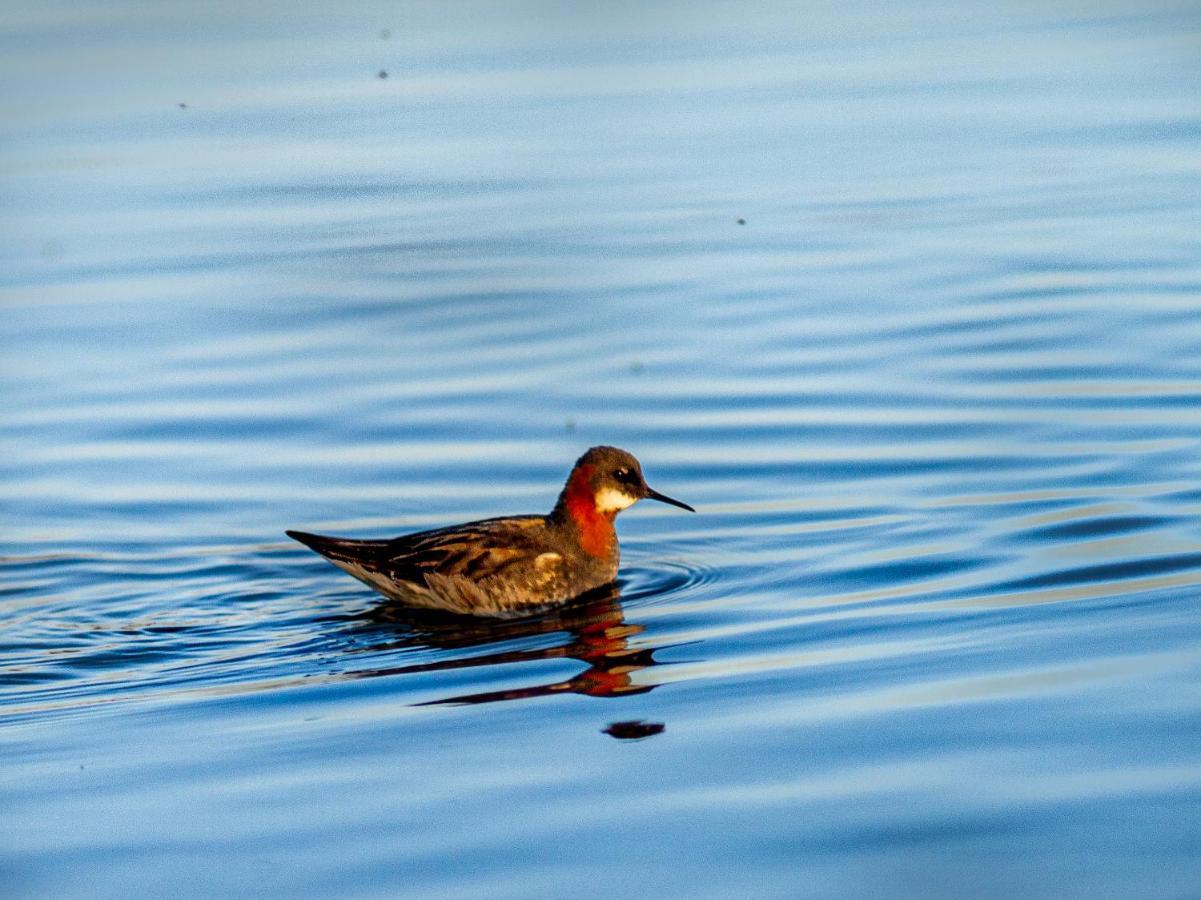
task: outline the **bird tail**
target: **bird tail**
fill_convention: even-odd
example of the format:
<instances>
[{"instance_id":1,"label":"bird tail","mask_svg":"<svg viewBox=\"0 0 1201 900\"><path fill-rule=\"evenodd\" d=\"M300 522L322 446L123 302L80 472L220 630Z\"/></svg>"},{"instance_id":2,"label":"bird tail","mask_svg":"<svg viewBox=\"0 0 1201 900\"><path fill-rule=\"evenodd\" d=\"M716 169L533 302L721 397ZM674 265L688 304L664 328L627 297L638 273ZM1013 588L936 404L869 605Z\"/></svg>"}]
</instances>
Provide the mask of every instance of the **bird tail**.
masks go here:
<instances>
[{"instance_id":1,"label":"bird tail","mask_svg":"<svg viewBox=\"0 0 1201 900\"><path fill-rule=\"evenodd\" d=\"M301 543L330 560L337 563L345 562L361 565L374 561L387 544L385 540L361 540L317 535L288 529L284 534Z\"/></svg>"}]
</instances>

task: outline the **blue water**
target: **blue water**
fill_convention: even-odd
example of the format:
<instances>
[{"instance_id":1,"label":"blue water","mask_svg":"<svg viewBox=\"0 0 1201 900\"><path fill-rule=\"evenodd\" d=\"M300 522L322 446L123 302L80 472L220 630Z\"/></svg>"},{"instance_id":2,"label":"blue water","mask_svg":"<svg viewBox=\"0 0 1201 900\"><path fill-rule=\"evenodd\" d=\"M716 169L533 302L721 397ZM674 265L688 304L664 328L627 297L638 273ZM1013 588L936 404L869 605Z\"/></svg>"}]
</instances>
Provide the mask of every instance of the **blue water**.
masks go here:
<instances>
[{"instance_id":1,"label":"blue water","mask_svg":"<svg viewBox=\"0 0 1201 900\"><path fill-rule=\"evenodd\" d=\"M0 11L0 447L0 893L7 897L253 896L1180 897L1201 895L1201 18L1194 3L617 5L586 12L572 4L157 5L87 0ZM548 511L574 458L595 443L619 444L640 456L651 484L700 512L643 503L620 518L624 570L612 594L541 617L497 624L411 616L282 536L284 528L380 537L487 516Z\"/></svg>"}]
</instances>

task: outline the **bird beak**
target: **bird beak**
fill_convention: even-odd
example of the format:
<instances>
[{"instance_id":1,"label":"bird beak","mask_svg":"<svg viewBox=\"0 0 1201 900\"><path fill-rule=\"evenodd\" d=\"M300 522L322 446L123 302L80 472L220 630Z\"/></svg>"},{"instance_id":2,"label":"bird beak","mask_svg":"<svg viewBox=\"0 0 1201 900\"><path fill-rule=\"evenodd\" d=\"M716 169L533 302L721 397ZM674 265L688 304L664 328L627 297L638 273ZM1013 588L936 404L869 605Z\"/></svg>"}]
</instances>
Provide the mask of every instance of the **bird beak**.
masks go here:
<instances>
[{"instance_id":1,"label":"bird beak","mask_svg":"<svg viewBox=\"0 0 1201 900\"><path fill-rule=\"evenodd\" d=\"M697 511L687 504L664 495L648 487L646 489L646 498L652 499L684 509L693 512Z\"/></svg>"}]
</instances>

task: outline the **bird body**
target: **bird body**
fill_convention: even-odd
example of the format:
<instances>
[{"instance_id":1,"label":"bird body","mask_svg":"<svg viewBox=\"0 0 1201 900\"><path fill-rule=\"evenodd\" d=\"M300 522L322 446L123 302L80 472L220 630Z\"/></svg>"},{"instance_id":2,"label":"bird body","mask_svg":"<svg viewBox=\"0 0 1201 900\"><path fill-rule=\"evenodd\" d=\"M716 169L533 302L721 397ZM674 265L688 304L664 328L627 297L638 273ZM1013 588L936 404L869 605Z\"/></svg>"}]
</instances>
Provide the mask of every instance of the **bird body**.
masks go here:
<instances>
[{"instance_id":1,"label":"bird body","mask_svg":"<svg viewBox=\"0 0 1201 900\"><path fill-rule=\"evenodd\" d=\"M411 606L479 616L514 616L562 603L615 580L621 555L614 524L617 513L643 498L656 499L692 511L692 507L654 491L646 485L638 461L626 451L604 446L591 448L576 462L556 503L550 514L494 518L405 535L389 540L361 540L322 536L293 531L286 533L389 598Z\"/></svg>"}]
</instances>

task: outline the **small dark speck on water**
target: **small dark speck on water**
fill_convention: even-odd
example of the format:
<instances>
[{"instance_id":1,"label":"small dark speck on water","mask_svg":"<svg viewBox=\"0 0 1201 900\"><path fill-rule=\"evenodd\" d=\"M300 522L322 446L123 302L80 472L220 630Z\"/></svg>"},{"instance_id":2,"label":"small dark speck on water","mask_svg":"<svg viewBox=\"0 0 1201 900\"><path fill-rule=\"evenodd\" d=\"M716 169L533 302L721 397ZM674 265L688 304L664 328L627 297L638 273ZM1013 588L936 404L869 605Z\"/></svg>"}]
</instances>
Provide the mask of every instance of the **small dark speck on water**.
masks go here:
<instances>
[{"instance_id":1,"label":"small dark speck on water","mask_svg":"<svg viewBox=\"0 0 1201 900\"><path fill-rule=\"evenodd\" d=\"M383 79L388 78L388 74L386 70L381 69L378 74L378 78Z\"/></svg>"},{"instance_id":2,"label":"small dark speck on water","mask_svg":"<svg viewBox=\"0 0 1201 900\"><path fill-rule=\"evenodd\" d=\"M188 108L186 103L182 102L178 103L178 108L182 109L186 109Z\"/></svg>"},{"instance_id":3,"label":"small dark speck on water","mask_svg":"<svg viewBox=\"0 0 1201 900\"><path fill-rule=\"evenodd\" d=\"M642 362L638 361L634 361L629 368L631 374L638 375L644 371L644 366Z\"/></svg>"},{"instance_id":4,"label":"small dark speck on water","mask_svg":"<svg viewBox=\"0 0 1201 900\"><path fill-rule=\"evenodd\" d=\"M380 39L386 40L391 37L391 30L386 28L380 30L379 35Z\"/></svg>"},{"instance_id":5,"label":"small dark speck on water","mask_svg":"<svg viewBox=\"0 0 1201 900\"><path fill-rule=\"evenodd\" d=\"M743 218L739 218L736 220L738 225L745 225L747 221Z\"/></svg>"},{"instance_id":6,"label":"small dark speck on water","mask_svg":"<svg viewBox=\"0 0 1201 900\"><path fill-rule=\"evenodd\" d=\"M662 733L665 729L665 723L648 722L641 720L632 720L612 723L602 732L620 740L639 740Z\"/></svg>"}]
</instances>

